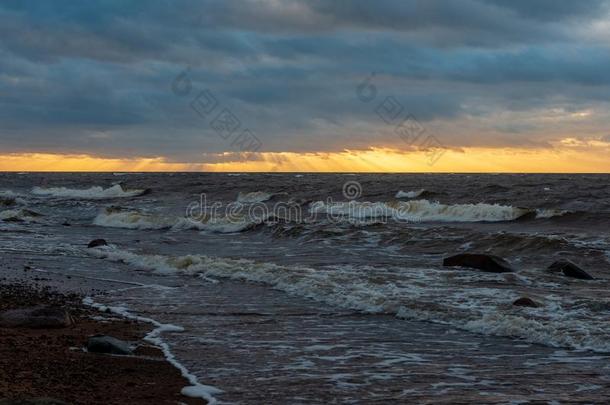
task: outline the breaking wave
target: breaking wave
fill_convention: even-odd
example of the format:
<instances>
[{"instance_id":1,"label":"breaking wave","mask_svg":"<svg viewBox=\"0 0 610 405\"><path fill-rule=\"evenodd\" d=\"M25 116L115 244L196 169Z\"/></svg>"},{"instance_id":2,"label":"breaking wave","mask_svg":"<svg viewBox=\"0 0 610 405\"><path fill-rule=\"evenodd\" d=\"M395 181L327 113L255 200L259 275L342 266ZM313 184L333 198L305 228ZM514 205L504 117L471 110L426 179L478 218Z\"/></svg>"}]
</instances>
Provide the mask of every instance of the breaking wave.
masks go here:
<instances>
[{"instance_id":1,"label":"breaking wave","mask_svg":"<svg viewBox=\"0 0 610 405\"><path fill-rule=\"evenodd\" d=\"M96 186L86 189L71 189L63 187L53 188L48 188L34 187L31 192L32 194L42 196L47 196L63 198L92 199L101 199L124 198L140 196L148 192L148 190L124 190L121 185L118 184L106 189Z\"/></svg>"},{"instance_id":2,"label":"breaking wave","mask_svg":"<svg viewBox=\"0 0 610 405\"><path fill-rule=\"evenodd\" d=\"M406 192L401 190L396 193L395 198L415 198L419 197L427 191L424 189L419 189L421 190L414 191L410 191Z\"/></svg>"},{"instance_id":3,"label":"breaking wave","mask_svg":"<svg viewBox=\"0 0 610 405\"><path fill-rule=\"evenodd\" d=\"M10 190L4 190L0 192L0 206L8 207L13 206L17 204L24 204L27 202L22 198L21 194L16 193Z\"/></svg>"},{"instance_id":4,"label":"breaking wave","mask_svg":"<svg viewBox=\"0 0 610 405\"><path fill-rule=\"evenodd\" d=\"M563 304L561 297L550 294L537 298L544 303L541 308L526 308L514 307L510 303L521 294L518 288L512 289L504 285L497 287L487 287L492 282L506 281L514 275L505 275L423 268L380 269L367 266L333 266L332 271L320 270L302 266L283 266L271 263L261 263L243 259L231 259L197 255L177 256L143 255L111 247L88 249L96 257L124 263L160 274L172 274L197 275L202 278L219 277L242 281L265 283L290 294L313 299L330 305L376 314L392 314L401 318L436 322L477 333L521 338L527 341L557 347L567 347L605 352L610 351L610 337L604 316L597 317L595 313L583 313L582 305L570 306L569 302Z\"/></svg>"},{"instance_id":5,"label":"breaking wave","mask_svg":"<svg viewBox=\"0 0 610 405\"><path fill-rule=\"evenodd\" d=\"M11 222L38 222L42 215L36 212L26 209L12 209L10 210L0 211L0 221Z\"/></svg>"},{"instance_id":6,"label":"breaking wave","mask_svg":"<svg viewBox=\"0 0 610 405\"><path fill-rule=\"evenodd\" d=\"M393 202L359 202L355 201L330 203L319 201L312 204L310 208L314 213L323 213L335 216L346 216L357 219L383 217L390 217L398 221L421 222L495 222L516 220L526 215L532 215L536 217L547 218L557 215L563 215L564 211L544 210L539 212L535 209L523 208L494 204L479 203L475 204L460 204L450 205L424 200L414 200L406 202L399 201Z\"/></svg>"},{"instance_id":7,"label":"breaking wave","mask_svg":"<svg viewBox=\"0 0 610 405\"><path fill-rule=\"evenodd\" d=\"M99 226L106 227L132 229L148 230L155 229L165 229L170 228L174 225L175 221L174 219L153 214L146 213L138 211L129 211L114 207L104 209L94 220L92 224Z\"/></svg>"},{"instance_id":8,"label":"breaking wave","mask_svg":"<svg viewBox=\"0 0 610 405\"><path fill-rule=\"evenodd\" d=\"M250 218L246 216L238 217L216 217L202 216L198 219L193 218L165 216L146 212L123 210L119 208L111 207L104 210L94 219L93 224L99 226L117 228L147 230L160 230L164 229L179 230L196 230L221 233L230 233L241 232L256 226L264 222L268 218Z\"/></svg>"},{"instance_id":9,"label":"breaking wave","mask_svg":"<svg viewBox=\"0 0 610 405\"><path fill-rule=\"evenodd\" d=\"M237 202L244 203L258 203L267 201L272 198L273 194L265 192L259 191L254 192L250 192L246 193L240 192L237 198Z\"/></svg>"}]
</instances>

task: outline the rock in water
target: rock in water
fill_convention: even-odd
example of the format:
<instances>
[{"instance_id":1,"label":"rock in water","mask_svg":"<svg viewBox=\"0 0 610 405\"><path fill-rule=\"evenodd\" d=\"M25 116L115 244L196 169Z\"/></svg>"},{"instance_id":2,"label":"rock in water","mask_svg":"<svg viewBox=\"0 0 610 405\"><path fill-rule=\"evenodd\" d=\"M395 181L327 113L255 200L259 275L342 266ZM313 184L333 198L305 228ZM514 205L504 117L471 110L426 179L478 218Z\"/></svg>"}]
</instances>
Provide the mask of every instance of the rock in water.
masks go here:
<instances>
[{"instance_id":1,"label":"rock in water","mask_svg":"<svg viewBox=\"0 0 610 405\"><path fill-rule=\"evenodd\" d=\"M30 308L25 308L9 310L0 313L0 327L6 327L43 328L61 328L69 326L73 324L72 316L65 310L60 308L50 307L34 307Z\"/></svg>"},{"instance_id":2,"label":"rock in water","mask_svg":"<svg viewBox=\"0 0 610 405\"><path fill-rule=\"evenodd\" d=\"M101 246L106 246L108 245L106 241L103 239L97 239L92 241L88 244L88 248L93 248Z\"/></svg>"},{"instance_id":3,"label":"rock in water","mask_svg":"<svg viewBox=\"0 0 610 405\"><path fill-rule=\"evenodd\" d=\"M560 260L555 262L549 266L548 270L552 272L562 272L565 276L579 279L588 280L594 280L594 278L574 263L568 260Z\"/></svg>"},{"instance_id":4,"label":"rock in water","mask_svg":"<svg viewBox=\"0 0 610 405\"><path fill-rule=\"evenodd\" d=\"M481 254L457 254L459 255L452 256L443 260L443 266L457 266L475 268L483 271L495 273L513 272L514 270L510 264L502 258L497 256Z\"/></svg>"},{"instance_id":5,"label":"rock in water","mask_svg":"<svg viewBox=\"0 0 610 405\"><path fill-rule=\"evenodd\" d=\"M89 338L87 342L87 348L88 352L124 355L128 355L133 354L131 347L125 342L110 336L102 335L96 335Z\"/></svg>"},{"instance_id":6,"label":"rock in water","mask_svg":"<svg viewBox=\"0 0 610 405\"><path fill-rule=\"evenodd\" d=\"M8 198L0 197L0 206L8 207L13 206L16 204L16 200L13 198Z\"/></svg>"},{"instance_id":7,"label":"rock in water","mask_svg":"<svg viewBox=\"0 0 610 405\"><path fill-rule=\"evenodd\" d=\"M532 300L532 299L525 297L521 297L513 302L514 307L515 306L530 307L535 307L533 308L539 307L539 304Z\"/></svg>"}]
</instances>

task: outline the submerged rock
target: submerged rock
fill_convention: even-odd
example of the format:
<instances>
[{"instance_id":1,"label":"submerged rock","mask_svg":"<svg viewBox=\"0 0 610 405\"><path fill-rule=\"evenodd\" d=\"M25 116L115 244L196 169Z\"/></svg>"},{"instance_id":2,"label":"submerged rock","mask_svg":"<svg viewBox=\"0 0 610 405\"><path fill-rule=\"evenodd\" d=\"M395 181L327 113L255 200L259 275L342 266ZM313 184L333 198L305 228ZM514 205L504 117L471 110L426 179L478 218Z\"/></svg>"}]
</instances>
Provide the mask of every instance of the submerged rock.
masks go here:
<instances>
[{"instance_id":1,"label":"submerged rock","mask_svg":"<svg viewBox=\"0 0 610 405\"><path fill-rule=\"evenodd\" d=\"M535 308L540 306L540 305L531 299L527 297L522 297L514 301L512 305L517 306L527 307L531 307Z\"/></svg>"},{"instance_id":2,"label":"submerged rock","mask_svg":"<svg viewBox=\"0 0 610 405\"><path fill-rule=\"evenodd\" d=\"M581 268L577 265L569 260L560 260L555 262L549 266L548 270L552 272L561 272L567 277L569 277L586 280L594 280L594 278Z\"/></svg>"},{"instance_id":3,"label":"submerged rock","mask_svg":"<svg viewBox=\"0 0 610 405\"><path fill-rule=\"evenodd\" d=\"M10 207L16 205L16 201L15 198L10 197L4 198L6 197L0 197L0 206L5 207Z\"/></svg>"},{"instance_id":4,"label":"submerged rock","mask_svg":"<svg viewBox=\"0 0 610 405\"><path fill-rule=\"evenodd\" d=\"M87 342L87 349L89 352L110 354L127 355L133 354L131 347L125 342L110 336L102 335L96 335L89 338Z\"/></svg>"},{"instance_id":5,"label":"submerged rock","mask_svg":"<svg viewBox=\"0 0 610 405\"><path fill-rule=\"evenodd\" d=\"M102 246L106 246L108 245L105 239L96 239L89 242L88 247L88 248L92 248Z\"/></svg>"},{"instance_id":6,"label":"submerged rock","mask_svg":"<svg viewBox=\"0 0 610 405\"><path fill-rule=\"evenodd\" d=\"M460 254L443 259L443 266L456 266L474 268L487 272L498 273L511 272L515 271L507 261L500 257L492 255L480 254Z\"/></svg>"},{"instance_id":7,"label":"submerged rock","mask_svg":"<svg viewBox=\"0 0 610 405\"><path fill-rule=\"evenodd\" d=\"M0 313L0 327L5 327L42 328L61 328L69 326L73 324L73 320L69 313L65 309L53 307L34 307L30 308L24 308L9 310Z\"/></svg>"}]
</instances>

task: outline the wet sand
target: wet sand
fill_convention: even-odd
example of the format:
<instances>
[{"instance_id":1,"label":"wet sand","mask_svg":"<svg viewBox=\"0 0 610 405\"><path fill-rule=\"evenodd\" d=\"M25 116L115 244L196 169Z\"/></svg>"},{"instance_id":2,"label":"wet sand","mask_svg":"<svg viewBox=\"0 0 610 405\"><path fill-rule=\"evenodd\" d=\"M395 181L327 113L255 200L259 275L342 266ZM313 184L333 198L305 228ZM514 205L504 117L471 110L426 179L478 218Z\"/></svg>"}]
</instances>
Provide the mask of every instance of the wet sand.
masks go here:
<instances>
[{"instance_id":1,"label":"wet sand","mask_svg":"<svg viewBox=\"0 0 610 405\"><path fill-rule=\"evenodd\" d=\"M177 369L167 362L159 349L141 340L151 329L150 325L102 313L83 305L81 295L74 293L60 293L44 286L45 281L34 276L23 282L4 279L0 281L0 311L39 305L59 307L67 309L74 319L74 325L63 328L0 328L0 400L22 400L36 398L51 398L69 403L82 404L86 403L113 404L138 403L189 404L204 403L204 401L185 397L179 393L183 387L189 385ZM83 349L88 337L95 334L110 335L139 346L134 355L124 356L89 353Z\"/></svg>"}]
</instances>

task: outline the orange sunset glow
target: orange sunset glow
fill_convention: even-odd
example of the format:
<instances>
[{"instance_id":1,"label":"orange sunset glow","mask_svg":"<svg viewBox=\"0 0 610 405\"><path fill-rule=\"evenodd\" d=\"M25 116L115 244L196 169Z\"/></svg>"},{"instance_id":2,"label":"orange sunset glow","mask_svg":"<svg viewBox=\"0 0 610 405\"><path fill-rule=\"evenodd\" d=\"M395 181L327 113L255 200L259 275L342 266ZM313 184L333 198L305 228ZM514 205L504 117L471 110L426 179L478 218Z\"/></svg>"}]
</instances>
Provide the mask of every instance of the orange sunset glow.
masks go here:
<instances>
[{"instance_id":1,"label":"orange sunset glow","mask_svg":"<svg viewBox=\"0 0 610 405\"><path fill-rule=\"evenodd\" d=\"M293 153L287 152L271 153L246 154L239 158L231 157L224 162L214 163L171 162L161 157L118 159L98 157L89 155L36 153L0 155L0 171L24 172L28 171L87 172L192 172L200 171L221 172L440 172L449 172L564 173L568 172L581 173L602 173L610 171L610 162L607 157L610 150L607 143L599 147L578 148L562 147L548 150L505 148L465 148L458 150L445 150L436 155L437 160L431 164L429 152L406 152L377 148L365 151L348 151L333 153Z\"/></svg>"}]
</instances>

